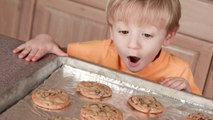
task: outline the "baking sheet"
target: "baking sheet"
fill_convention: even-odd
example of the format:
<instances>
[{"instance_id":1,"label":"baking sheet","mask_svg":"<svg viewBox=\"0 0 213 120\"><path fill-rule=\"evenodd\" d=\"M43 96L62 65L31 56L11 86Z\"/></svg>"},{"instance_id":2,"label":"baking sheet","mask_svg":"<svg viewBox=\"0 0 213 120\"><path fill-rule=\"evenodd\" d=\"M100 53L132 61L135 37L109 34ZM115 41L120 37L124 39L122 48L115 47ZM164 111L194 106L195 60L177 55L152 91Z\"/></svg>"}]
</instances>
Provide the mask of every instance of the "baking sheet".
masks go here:
<instances>
[{"instance_id":1,"label":"baking sheet","mask_svg":"<svg viewBox=\"0 0 213 120\"><path fill-rule=\"evenodd\" d=\"M12 107L0 115L0 120L47 120L47 118L55 116L62 116L80 118L80 110L83 105L92 102L99 102L108 103L113 105L122 111L124 116L124 120L164 120L181 120L190 113L198 112L202 112L212 117L213 115L213 101L208 99L187 93L178 91L144 80L140 78L118 72L91 64L77 59L65 57L60 57L49 64L58 64L58 69L53 72L47 72L49 68L43 69L49 76L37 89L44 87L59 88L63 89L67 91L71 97L71 105L65 109L59 110L46 110L36 106L32 102L31 98L31 94L27 95L27 96ZM143 94L155 96L164 106L164 112L160 114L154 115L147 115L136 111L131 108L127 103L128 98L132 95L145 95ZM112 97L101 100L94 100L88 99L82 96L75 92L75 88L80 81L94 81L108 85L112 89L113 93ZM42 70L40 74L45 73Z\"/></svg>"}]
</instances>

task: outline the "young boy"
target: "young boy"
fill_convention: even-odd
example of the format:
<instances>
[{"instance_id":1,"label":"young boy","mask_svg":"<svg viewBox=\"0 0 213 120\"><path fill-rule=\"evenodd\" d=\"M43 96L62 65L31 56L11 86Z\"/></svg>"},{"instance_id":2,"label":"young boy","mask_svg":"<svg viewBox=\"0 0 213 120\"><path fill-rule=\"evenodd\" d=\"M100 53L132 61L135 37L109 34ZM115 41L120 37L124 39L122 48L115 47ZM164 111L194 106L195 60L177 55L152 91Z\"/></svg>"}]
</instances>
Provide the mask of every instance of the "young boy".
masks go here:
<instances>
[{"instance_id":1,"label":"young boy","mask_svg":"<svg viewBox=\"0 0 213 120\"><path fill-rule=\"evenodd\" d=\"M168 45L174 37L179 27L179 20L181 16L180 4L179 0L111 0L108 5L107 10L107 20L110 30L110 39L106 40L102 40L79 43L72 43L68 45L67 54L63 52L55 42L53 38L48 35L44 34L39 35L32 40L25 43L14 49L13 53L19 53L19 57L29 61L36 61L48 53L52 53L61 56L65 56L69 55L101 65L102 65L128 73L150 80L175 89L194 93L200 95L201 93L194 81L189 65L182 60L170 54L162 49L162 45Z\"/></svg>"}]
</instances>

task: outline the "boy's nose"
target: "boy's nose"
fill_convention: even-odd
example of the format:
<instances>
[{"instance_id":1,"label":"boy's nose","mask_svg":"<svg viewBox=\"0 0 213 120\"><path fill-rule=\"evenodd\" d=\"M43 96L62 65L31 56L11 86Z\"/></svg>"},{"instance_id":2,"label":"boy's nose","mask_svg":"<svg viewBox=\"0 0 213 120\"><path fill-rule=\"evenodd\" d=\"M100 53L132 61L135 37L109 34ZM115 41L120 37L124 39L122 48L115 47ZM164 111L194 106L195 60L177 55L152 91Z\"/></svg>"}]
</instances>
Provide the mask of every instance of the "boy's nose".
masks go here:
<instances>
[{"instance_id":1,"label":"boy's nose","mask_svg":"<svg viewBox=\"0 0 213 120\"><path fill-rule=\"evenodd\" d=\"M141 47L141 46L138 39L135 39L133 38L129 40L128 44L128 48L133 49L140 49Z\"/></svg>"}]
</instances>

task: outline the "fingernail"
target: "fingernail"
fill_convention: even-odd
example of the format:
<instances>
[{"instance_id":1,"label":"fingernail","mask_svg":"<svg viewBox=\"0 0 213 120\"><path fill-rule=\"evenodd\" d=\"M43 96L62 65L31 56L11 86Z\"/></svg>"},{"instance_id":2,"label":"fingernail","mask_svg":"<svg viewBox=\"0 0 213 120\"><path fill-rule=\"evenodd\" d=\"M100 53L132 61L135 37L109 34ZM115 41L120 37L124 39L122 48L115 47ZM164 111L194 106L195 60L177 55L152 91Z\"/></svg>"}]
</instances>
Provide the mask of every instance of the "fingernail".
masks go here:
<instances>
[{"instance_id":1,"label":"fingernail","mask_svg":"<svg viewBox=\"0 0 213 120\"><path fill-rule=\"evenodd\" d=\"M37 60L34 58L31 60L34 62Z\"/></svg>"},{"instance_id":2,"label":"fingernail","mask_svg":"<svg viewBox=\"0 0 213 120\"><path fill-rule=\"evenodd\" d=\"M19 55L19 58L23 58L23 56L21 55Z\"/></svg>"}]
</instances>

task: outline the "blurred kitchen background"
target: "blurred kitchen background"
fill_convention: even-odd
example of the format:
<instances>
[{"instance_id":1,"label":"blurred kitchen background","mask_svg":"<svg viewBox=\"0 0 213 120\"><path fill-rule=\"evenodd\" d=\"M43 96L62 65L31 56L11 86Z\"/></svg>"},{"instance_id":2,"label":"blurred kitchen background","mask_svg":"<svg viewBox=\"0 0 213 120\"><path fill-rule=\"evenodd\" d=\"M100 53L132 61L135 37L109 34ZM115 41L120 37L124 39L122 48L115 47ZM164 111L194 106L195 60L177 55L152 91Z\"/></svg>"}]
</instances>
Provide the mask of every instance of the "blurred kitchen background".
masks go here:
<instances>
[{"instance_id":1,"label":"blurred kitchen background","mask_svg":"<svg viewBox=\"0 0 213 120\"><path fill-rule=\"evenodd\" d=\"M0 0L0 34L8 36L19 39L25 41L29 40L38 34L43 33L47 33L53 36L61 47L66 47L67 43L72 42L76 42L86 40L104 39L108 38L108 30L107 25L105 19L105 7L107 3L107 0ZM182 5L182 16L180 24L180 28L178 33L172 45L163 48L168 50L172 53L182 58L187 61L190 65L192 69L194 76L195 80L199 87L202 91L205 97L213 99L213 29L213 0L180 0Z\"/></svg>"}]
</instances>

